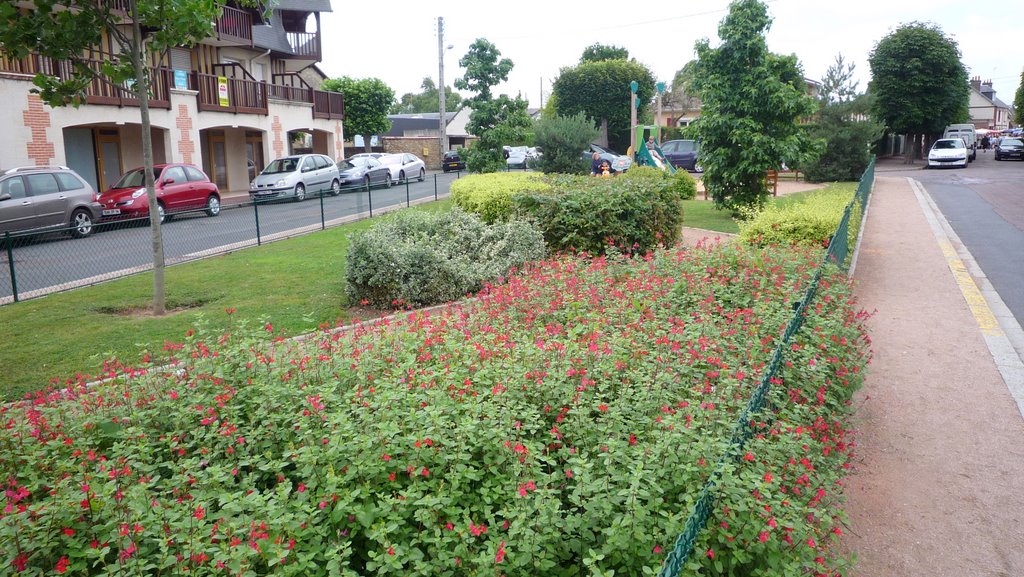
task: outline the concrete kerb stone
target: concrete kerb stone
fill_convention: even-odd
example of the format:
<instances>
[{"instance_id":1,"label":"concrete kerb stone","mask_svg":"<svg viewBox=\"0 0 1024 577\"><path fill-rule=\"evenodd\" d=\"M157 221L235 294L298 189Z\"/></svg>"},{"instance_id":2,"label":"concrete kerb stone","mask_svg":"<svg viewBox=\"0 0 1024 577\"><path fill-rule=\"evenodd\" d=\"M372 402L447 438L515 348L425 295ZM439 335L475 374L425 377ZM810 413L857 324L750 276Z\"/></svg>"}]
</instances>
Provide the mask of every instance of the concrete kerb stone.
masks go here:
<instances>
[{"instance_id":1,"label":"concrete kerb stone","mask_svg":"<svg viewBox=\"0 0 1024 577\"><path fill-rule=\"evenodd\" d=\"M909 182L932 230L946 257L947 262L976 321L996 366L1017 406L1020 415L1024 419L1024 330L1005 304L969 251L949 224L921 183L908 177Z\"/></svg>"}]
</instances>

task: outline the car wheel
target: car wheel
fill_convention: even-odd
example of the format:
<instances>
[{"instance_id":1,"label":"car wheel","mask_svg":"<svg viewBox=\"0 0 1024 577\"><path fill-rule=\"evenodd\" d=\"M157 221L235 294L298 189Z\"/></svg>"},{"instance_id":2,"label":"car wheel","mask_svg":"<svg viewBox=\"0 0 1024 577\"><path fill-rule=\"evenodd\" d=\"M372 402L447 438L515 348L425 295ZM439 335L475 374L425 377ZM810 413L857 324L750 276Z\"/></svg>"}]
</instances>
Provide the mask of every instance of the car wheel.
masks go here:
<instances>
[{"instance_id":1,"label":"car wheel","mask_svg":"<svg viewBox=\"0 0 1024 577\"><path fill-rule=\"evenodd\" d=\"M220 212L220 198L215 194L211 194L206 200L206 216L217 216Z\"/></svg>"},{"instance_id":2,"label":"car wheel","mask_svg":"<svg viewBox=\"0 0 1024 577\"><path fill-rule=\"evenodd\" d=\"M340 194L341 186L339 180L333 180L332 182L330 194L332 196L337 196Z\"/></svg>"},{"instance_id":3,"label":"car wheel","mask_svg":"<svg viewBox=\"0 0 1024 577\"><path fill-rule=\"evenodd\" d=\"M166 210L162 202L157 204L159 223L162 224L169 220L169 216L166 212Z\"/></svg>"},{"instance_id":4,"label":"car wheel","mask_svg":"<svg viewBox=\"0 0 1024 577\"><path fill-rule=\"evenodd\" d=\"M300 202L304 200L306 195L306 192L303 184L300 183L296 185L295 189L294 202Z\"/></svg>"},{"instance_id":5,"label":"car wheel","mask_svg":"<svg viewBox=\"0 0 1024 577\"><path fill-rule=\"evenodd\" d=\"M419 175L418 180L422 183L425 179L425 169L421 168L419 172Z\"/></svg>"},{"instance_id":6,"label":"car wheel","mask_svg":"<svg viewBox=\"0 0 1024 577\"><path fill-rule=\"evenodd\" d=\"M87 210L81 209L77 209L72 214L70 222L72 228L70 232L73 238L83 238L90 235L93 230L93 223L91 214Z\"/></svg>"},{"instance_id":7,"label":"car wheel","mask_svg":"<svg viewBox=\"0 0 1024 577\"><path fill-rule=\"evenodd\" d=\"M406 180L406 176L404 170L402 171L400 171L398 181L400 183Z\"/></svg>"}]
</instances>

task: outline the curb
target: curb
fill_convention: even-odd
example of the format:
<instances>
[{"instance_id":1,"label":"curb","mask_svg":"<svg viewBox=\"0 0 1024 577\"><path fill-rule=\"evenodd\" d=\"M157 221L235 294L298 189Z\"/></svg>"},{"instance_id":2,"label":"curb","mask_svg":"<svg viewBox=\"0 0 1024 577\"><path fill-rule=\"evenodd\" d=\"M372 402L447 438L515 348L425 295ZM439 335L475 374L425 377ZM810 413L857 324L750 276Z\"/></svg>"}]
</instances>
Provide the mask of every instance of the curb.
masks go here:
<instances>
[{"instance_id":1,"label":"curb","mask_svg":"<svg viewBox=\"0 0 1024 577\"><path fill-rule=\"evenodd\" d=\"M951 271L987 345L997 368L1022 418L1024 418L1024 330L1005 304L974 259L940 211L922 184L913 178L907 177Z\"/></svg>"}]
</instances>

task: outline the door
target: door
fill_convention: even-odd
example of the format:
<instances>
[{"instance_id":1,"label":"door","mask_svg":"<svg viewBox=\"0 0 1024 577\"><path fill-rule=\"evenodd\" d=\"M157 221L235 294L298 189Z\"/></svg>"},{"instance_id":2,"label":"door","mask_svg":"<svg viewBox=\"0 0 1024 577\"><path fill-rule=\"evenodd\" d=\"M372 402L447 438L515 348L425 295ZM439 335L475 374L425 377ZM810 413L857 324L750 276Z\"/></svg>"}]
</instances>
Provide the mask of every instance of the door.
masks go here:
<instances>
[{"instance_id":1,"label":"door","mask_svg":"<svg viewBox=\"0 0 1024 577\"><path fill-rule=\"evenodd\" d=\"M259 135L252 135L247 132L246 141L246 152L249 170L249 181L254 180L256 176L266 165L263 155L262 137Z\"/></svg>"},{"instance_id":2,"label":"door","mask_svg":"<svg viewBox=\"0 0 1024 577\"><path fill-rule=\"evenodd\" d=\"M24 178L31 196L35 214L35 226L52 226L69 225L65 221L69 201L67 192L61 191L55 176L51 173L26 174Z\"/></svg>"},{"instance_id":3,"label":"door","mask_svg":"<svg viewBox=\"0 0 1024 577\"><path fill-rule=\"evenodd\" d=\"M0 233L23 230L35 227L34 221L35 211L31 197L27 194L27 189L22 176L15 176L0 182Z\"/></svg>"},{"instance_id":4,"label":"door","mask_svg":"<svg viewBox=\"0 0 1024 577\"><path fill-rule=\"evenodd\" d=\"M104 191L119 180L123 173L123 169L121 161L119 133L115 130L102 129L97 131L96 138L96 145L99 182L99 191Z\"/></svg>"},{"instance_id":5,"label":"door","mask_svg":"<svg viewBox=\"0 0 1024 577\"><path fill-rule=\"evenodd\" d=\"M230 190L228 186L225 134L223 132L217 133L211 132L209 136L210 152L209 164L211 171L211 179L221 190Z\"/></svg>"},{"instance_id":6,"label":"door","mask_svg":"<svg viewBox=\"0 0 1024 577\"><path fill-rule=\"evenodd\" d=\"M195 184L189 181L182 167L178 166L172 166L164 169L160 176L160 183L158 197L163 200L166 212L179 212L187 209L195 202L194 195Z\"/></svg>"}]
</instances>

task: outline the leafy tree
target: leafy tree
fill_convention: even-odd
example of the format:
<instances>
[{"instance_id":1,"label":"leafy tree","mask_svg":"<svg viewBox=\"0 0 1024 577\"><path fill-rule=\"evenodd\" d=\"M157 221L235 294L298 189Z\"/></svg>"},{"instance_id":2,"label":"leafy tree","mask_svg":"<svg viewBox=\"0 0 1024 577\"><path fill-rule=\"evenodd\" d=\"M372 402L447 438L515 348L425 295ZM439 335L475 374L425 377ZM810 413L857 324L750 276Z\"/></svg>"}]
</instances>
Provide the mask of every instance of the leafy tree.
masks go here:
<instances>
[{"instance_id":1,"label":"leafy tree","mask_svg":"<svg viewBox=\"0 0 1024 577\"><path fill-rule=\"evenodd\" d=\"M371 151L371 135L388 133L392 125L387 116L395 101L395 93L386 83L376 78L355 79L346 77L325 80L321 86L322 90L338 92L344 94L345 110L345 123L348 134L363 136L365 152Z\"/></svg>"},{"instance_id":2,"label":"leafy tree","mask_svg":"<svg viewBox=\"0 0 1024 577\"><path fill-rule=\"evenodd\" d=\"M848 102L857 96L857 82L853 81L855 69L855 64L845 62L841 52L836 57L834 63L827 70L825 75L821 80L821 84L818 97L826 104L833 102Z\"/></svg>"},{"instance_id":3,"label":"leafy tree","mask_svg":"<svg viewBox=\"0 0 1024 577\"><path fill-rule=\"evenodd\" d=\"M874 97L874 113L893 133L910 135L914 146L908 147L904 162L911 163L918 153L915 149L920 135L933 136L941 134L948 124L969 120L968 107L970 90L967 72L963 64L957 43L934 25L915 22L902 26L879 41L868 57L872 75L869 90Z\"/></svg>"},{"instance_id":4,"label":"leafy tree","mask_svg":"<svg viewBox=\"0 0 1024 577\"><path fill-rule=\"evenodd\" d=\"M392 107L392 114L434 113L438 111L439 105L439 91L431 77L425 77L421 83L422 93L407 93L402 96L399 103ZM462 96L446 85L445 90L445 105L448 112L457 112L462 105Z\"/></svg>"},{"instance_id":5,"label":"leafy tree","mask_svg":"<svg viewBox=\"0 0 1024 577\"><path fill-rule=\"evenodd\" d=\"M466 70L464 76L455 80L456 88L469 91L476 94L468 100L475 111L477 103L492 99L491 89L495 86L508 79L508 75L514 66L513 62L507 58L500 58L501 53L494 44L483 38L478 38L469 48L468 52L459 60L459 65Z\"/></svg>"},{"instance_id":6,"label":"leafy tree","mask_svg":"<svg viewBox=\"0 0 1024 577\"><path fill-rule=\"evenodd\" d=\"M1018 127L1024 125L1024 71L1022 71L1021 76L1020 83L1015 94L1014 104L1015 114L1015 123Z\"/></svg>"},{"instance_id":7,"label":"leafy tree","mask_svg":"<svg viewBox=\"0 0 1024 577\"><path fill-rule=\"evenodd\" d=\"M130 86L139 102L142 150L149 211L152 216L158 213L152 170L153 154L149 109L150 81L147 63L151 56L161 54L172 47L192 45L212 35L214 26L227 0L127 0L127 15L114 9L124 3L104 2L69 2L65 0L35 0L32 10L22 13L17 1L0 2L0 19L5 23L0 29L0 46L6 57L22 58L34 53L70 64L71 74L65 79L40 73L33 79L35 92L50 106L78 106L85 103L86 89L95 81L119 87ZM165 314L164 255L159 218L150 218L154 273L153 313L157 315ZM97 54L94 49L101 46L104 36L116 45L110 53ZM88 50L90 60L102 59L101 67L90 65L85 57ZM252 0L240 0L244 6L255 6ZM65 9L72 3L74 10Z\"/></svg>"},{"instance_id":8,"label":"leafy tree","mask_svg":"<svg viewBox=\"0 0 1024 577\"><path fill-rule=\"evenodd\" d=\"M586 48L585 48L580 59L580 63L591 62L596 62L606 60L629 60L629 53L627 49L612 45L605 45L596 43Z\"/></svg>"},{"instance_id":9,"label":"leafy tree","mask_svg":"<svg viewBox=\"0 0 1024 577\"><path fill-rule=\"evenodd\" d=\"M656 92L654 75L649 68L633 60L620 60L585 61L574 67L563 67L553 85L553 92L557 113L562 117L582 114L593 119L596 124L607 119L609 144L613 149L624 151L630 146L630 81L638 82L637 97L640 103L639 117L650 114L650 104Z\"/></svg>"},{"instance_id":10,"label":"leafy tree","mask_svg":"<svg viewBox=\"0 0 1024 577\"><path fill-rule=\"evenodd\" d=\"M536 167L546 173L587 174L590 168L589 161L581 159L581 153L598 137L598 131L584 114L580 113L567 117L556 115L550 118L543 118L536 123L533 142L543 151Z\"/></svg>"},{"instance_id":11,"label":"leafy tree","mask_svg":"<svg viewBox=\"0 0 1024 577\"><path fill-rule=\"evenodd\" d=\"M730 4L730 12L719 25L718 32L721 42L718 48L711 48L707 38L696 43L698 60L692 84L702 101L702 111L693 128L701 143L701 163L704 169L703 183L719 208L737 209L742 206L759 206L765 202L768 192L764 176L766 170L780 167L783 163L796 164L813 149L811 143L799 129L797 120L812 114L815 109L814 99L806 94L802 72L794 55L782 56L769 53L764 36L771 23L765 4L757 0L736 0Z\"/></svg>"}]
</instances>

